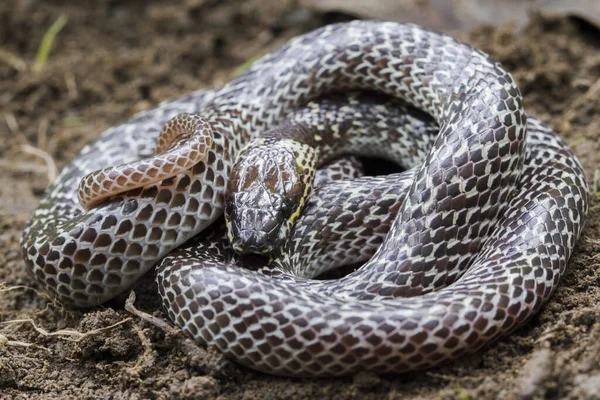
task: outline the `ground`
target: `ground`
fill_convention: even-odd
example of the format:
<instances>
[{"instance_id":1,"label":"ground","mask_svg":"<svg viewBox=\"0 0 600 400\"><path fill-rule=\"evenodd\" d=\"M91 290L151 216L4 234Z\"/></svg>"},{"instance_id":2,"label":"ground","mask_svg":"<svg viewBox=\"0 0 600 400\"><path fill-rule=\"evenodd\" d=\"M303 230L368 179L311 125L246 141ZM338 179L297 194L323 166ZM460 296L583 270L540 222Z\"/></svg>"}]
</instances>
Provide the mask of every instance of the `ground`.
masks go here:
<instances>
[{"instance_id":1,"label":"ground","mask_svg":"<svg viewBox=\"0 0 600 400\"><path fill-rule=\"evenodd\" d=\"M434 370L381 378L367 373L343 379L306 380L271 377L236 366L213 350L196 346L183 335L157 327L124 310L122 298L89 313L64 309L50 300L26 273L17 244L29 215L37 205L49 180L87 143L105 129L165 99L176 97L198 88L219 86L231 78L250 60L277 47L288 38L329 22L347 18L340 14L313 14L299 9L294 1L253 0L245 2L188 0L175 2L111 1L98 2L11 0L0 3L0 136L0 284L0 398L84 398L313 399L360 399L579 398L600 398L600 202L594 186L587 225L558 290L541 312L523 327L480 352ZM590 185L598 172L600 148L600 58L598 29L578 18L534 16L524 31L516 35L511 26L478 28L462 38L498 58L514 75L525 96L527 111L559 131L584 163ZM57 36L41 72L31 69L43 36L63 12L69 18ZM137 307L165 320L148 278L149 289L138 289Z\"/></svg>"}]
</instances>

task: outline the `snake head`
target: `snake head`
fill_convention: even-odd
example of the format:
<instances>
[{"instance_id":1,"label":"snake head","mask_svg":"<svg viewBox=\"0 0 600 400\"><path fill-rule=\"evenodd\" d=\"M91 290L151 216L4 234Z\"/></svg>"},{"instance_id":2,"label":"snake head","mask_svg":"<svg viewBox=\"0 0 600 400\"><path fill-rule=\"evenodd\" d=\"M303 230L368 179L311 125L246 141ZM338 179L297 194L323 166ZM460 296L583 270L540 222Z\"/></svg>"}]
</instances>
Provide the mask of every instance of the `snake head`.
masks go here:
<instances>
[{"instance_id":1,"label":"snake head","mask_svg":"<svg viewBox=\"0 0 600 400\"><path fill-rule=\"evenodd\" d=\"M283 245L311 190L316 161L312 147L287 139L267 139L261 138L251 141L240 153L229 177L225 200L225 215L229 239L234 250L242 254L254 253L267 254L279 248Z\"/></svg>"}]
</instances>

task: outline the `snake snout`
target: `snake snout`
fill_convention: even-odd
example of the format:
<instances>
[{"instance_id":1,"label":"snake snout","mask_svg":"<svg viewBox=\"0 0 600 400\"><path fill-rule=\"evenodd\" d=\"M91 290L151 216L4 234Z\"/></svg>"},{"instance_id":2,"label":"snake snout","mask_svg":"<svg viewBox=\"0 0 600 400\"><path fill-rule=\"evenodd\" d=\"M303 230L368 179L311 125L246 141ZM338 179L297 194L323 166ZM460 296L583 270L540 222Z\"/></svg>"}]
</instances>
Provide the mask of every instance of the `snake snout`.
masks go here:
<instances>
[{"instance_id":1,"label":"snake snout","mask_svg":"<svg viewBox=\"0 0 600 400\"><path fill-rule=\"evenodd\" d=\"M236 223L231 223L231 244L235 251L241 254L268 254L281 246L282 242L279 236L281 229L281 224L273 214L264 210L258 209L245 209L236 220Z\"/></svg>"},{"instance_id":2,"label":"snake snout","mask_svg":"<svg viewBox=\"0 0 600 400\"><path fill-rule=\"evenodd\" d=\"M266 252L270 251L267 246L267 250L264 250L268 242L267 235L263 232L258 231L254 230L241 230L234 238L232 242L232 246L234 250L241 254L259 254L264 251Z\"/></svg>"},{"instance_id":3,"label":"snake snout","mask_svg":"<svg viewBox=\"0 0 600 400\"><path fill-rule=\"evenodd\" d=\"M283 241L281 234L286 221L282 206L283 198L260 187L249 191L235 193L229 200L226 206L226 212L230 241L235 251L242 254L267 254L280 247Z\"/></svg>"}]
</instances>

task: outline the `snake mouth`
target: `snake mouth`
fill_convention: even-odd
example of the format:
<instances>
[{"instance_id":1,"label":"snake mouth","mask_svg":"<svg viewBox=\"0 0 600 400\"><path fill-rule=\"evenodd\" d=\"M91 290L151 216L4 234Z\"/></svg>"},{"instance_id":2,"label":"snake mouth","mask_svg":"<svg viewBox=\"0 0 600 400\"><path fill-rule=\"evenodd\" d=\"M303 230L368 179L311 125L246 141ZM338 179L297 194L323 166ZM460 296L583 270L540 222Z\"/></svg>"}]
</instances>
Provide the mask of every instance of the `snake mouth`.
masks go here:
<instances>
[{"instance_id":1,"label":"snake mouth","mask_svg":"<svg viewBox=\"0 0 600 400\"><path fill-rule=\"evenodd\" d=\"M232 247L238 254L259 254L263 255L268 254L279 248L282 244L281 234L284 227L284 221L281 214L268 209L251 207L238 209L227 218L229 239Z\"/></svg>"},{"instance_id":2,"label":"snake mouth","mask_svg":"<svg viewBox=\"0 0 600 400\"><path fill-rule=\"evenodd\" d=\"M237 253L245 255L250 254L265 254L270 253L273 249L267 233L255 230L242 230L235 236L231 242L232 247Z\"/></svg>"},{"instance_id":3,"label":"snake mouth","mask_svg":"<svg viewBox=\"0 0 600 400\"><path fill-rule=\"evenodd\" d=\"M287 204L281 195L267 191L264 187L256 185L241 192L235 193L226 199L225 213L229 239L232 249L240 254L268 254L280 248L287 233Z\"/></svg>"}]
</instances>

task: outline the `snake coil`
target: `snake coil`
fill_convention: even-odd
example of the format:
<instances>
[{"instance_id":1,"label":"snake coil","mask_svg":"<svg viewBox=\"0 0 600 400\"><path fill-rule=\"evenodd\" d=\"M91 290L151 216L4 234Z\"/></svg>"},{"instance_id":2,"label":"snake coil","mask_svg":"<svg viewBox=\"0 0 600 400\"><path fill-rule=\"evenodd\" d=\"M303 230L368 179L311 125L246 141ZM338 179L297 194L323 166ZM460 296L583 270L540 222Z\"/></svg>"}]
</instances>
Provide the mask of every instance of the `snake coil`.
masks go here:
<instances>
[{"instance_id":1,"label":"snake coil","mask_svg":"<svg viewBox=\"0 0 600 400\"><path fill-rule=\"evenodd\" d=\"M128 288L167 254L214 223L223 214L225 189L234 158L247 143L320 96L334 91L369 90L397 98L431 115L440 129L429 150L407 181L387 181L386 185L404 190L385 239L365 266L339 280L311 281L315 267L303 274L298 267L299 254L285 256L271 274L238 268L224 261L216 245L207 244L184 248L164 259L157 270L159 289L170 318L200 342L217 347L228 356L251 368L282 375L305 376L343 375L367 369L379 372L399 372L432 366L477 349L518 326L538 311L555 289L580 234L588 206L588 189L580 163L558 136L525 113L521 94L509 73L487 55L449 37L414 25L367 21L331 25L296 38L254 63L246 72L220 89L196 92L161 105L105 132L63 170L33 215L23 235L22 250L27 265L39 283L65 304L83 307L98 305ZM160 129L180 113L200 114L214 133L204 160L173 177L116 195L89 211L78 204L77 188L82 178L94 170L134 162L152 155ZM308 207L312 220L301 215L290 243L318 251L328 236L350 228L348 240L359 247L362 239L355 222L367 219L361 200L330 213L322 210L338 197L370 199L360 187L339 183L318 188ZM385 217L367 220L371 230ZM402 145L384 140L391 147ZM348 195L338 192L345 185Z\"/></svg>"}]
</instances>

